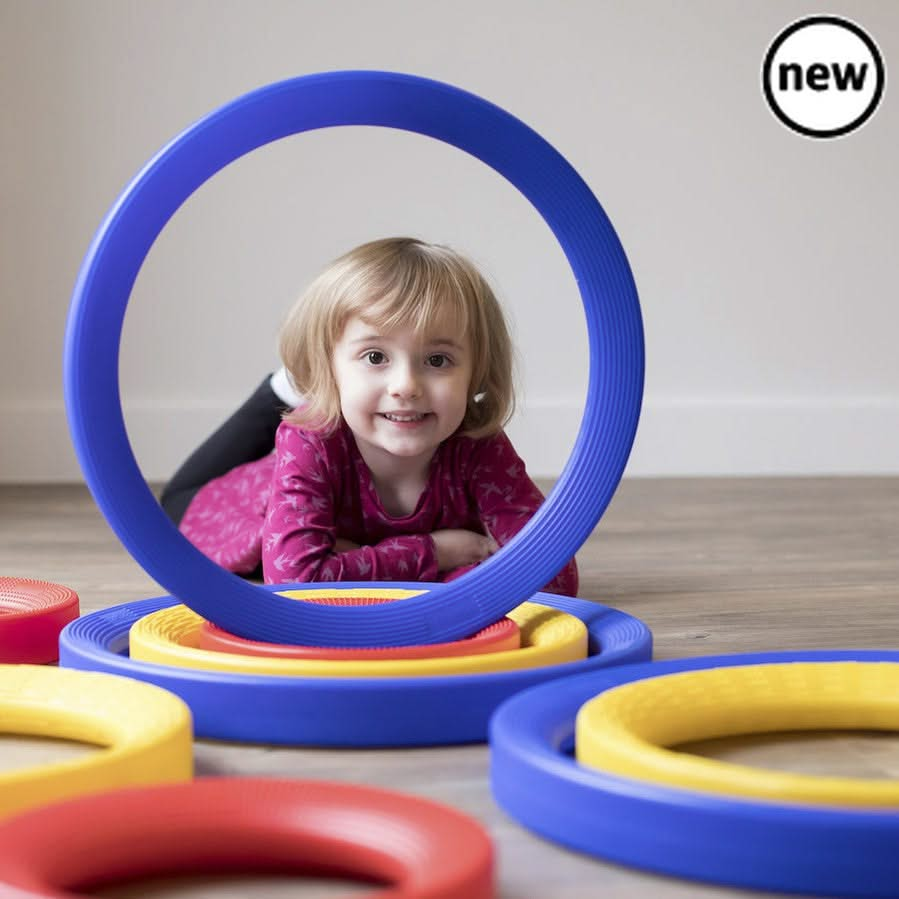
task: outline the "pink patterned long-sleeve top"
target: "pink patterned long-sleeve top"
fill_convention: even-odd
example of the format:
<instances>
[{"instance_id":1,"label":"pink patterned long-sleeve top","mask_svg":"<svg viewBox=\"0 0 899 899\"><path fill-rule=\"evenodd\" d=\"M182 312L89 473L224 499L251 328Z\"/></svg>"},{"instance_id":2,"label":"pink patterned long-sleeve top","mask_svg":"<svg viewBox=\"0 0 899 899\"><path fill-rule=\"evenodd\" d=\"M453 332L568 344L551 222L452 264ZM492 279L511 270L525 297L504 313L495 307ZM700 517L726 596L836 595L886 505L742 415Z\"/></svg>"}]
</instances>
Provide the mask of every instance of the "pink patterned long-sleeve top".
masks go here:
<instances>
[{"instance_id":1,"label":"pink patterned long-sleeve top","mask_svg":"<svg viewBox=\"0 0 899 899\"><path fill-rule=\"evenodd\" d=\"M348 427L343 423L331 433L311 431L284 422L277 432L274 454L238 467L201 488L189 506L180 525L182 532L205 554L229 570L239 573L253 572L261 560L266 583L354 580L450 581L470 568L438 573L432 531L455 527L492 535L500 546L510 541L534 514L545 498L526 473L526 467L503 432L481 440L455 435L439 446L431 462L427 484L412 515L397 518L386 513L376 491L371 474ZM576 596L579 575L573 558L544 590ZM358 548L338 553L335 546L339 538L358 544Z\"/></svg>"}]
</instances>

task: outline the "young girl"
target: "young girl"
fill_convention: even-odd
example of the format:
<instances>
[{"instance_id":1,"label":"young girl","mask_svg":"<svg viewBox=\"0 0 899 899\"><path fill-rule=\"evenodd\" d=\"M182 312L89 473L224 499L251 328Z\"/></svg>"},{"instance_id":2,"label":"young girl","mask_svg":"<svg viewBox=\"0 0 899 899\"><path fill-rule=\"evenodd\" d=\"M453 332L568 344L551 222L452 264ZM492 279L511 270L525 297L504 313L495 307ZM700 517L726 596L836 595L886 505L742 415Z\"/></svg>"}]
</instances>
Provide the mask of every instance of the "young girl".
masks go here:
<instances>
[{"instance_id":1,"label":"young girl","mask_svg":"<svg viewBox=\"0 0 899 899\"><path fill-rule=\"evenodd\" d=\"M366 243L336 260L314 282L290 312L281 333L280 352L286 369L261 385L247 403L184 464L163 493L162 505L188 538L209 557L235 573L251 574L261 565L266 583L350 580L448 581L468 571L514 537L544 500L502 429L514 409L511 344L501 309L490 287L471 263L448 248L406 237ZM579 581L573 558L544 590L576 596ZM279 395L296 407L282 419ZM291 381L302 398L289 395Z\"/></svg>"}]
</instances>

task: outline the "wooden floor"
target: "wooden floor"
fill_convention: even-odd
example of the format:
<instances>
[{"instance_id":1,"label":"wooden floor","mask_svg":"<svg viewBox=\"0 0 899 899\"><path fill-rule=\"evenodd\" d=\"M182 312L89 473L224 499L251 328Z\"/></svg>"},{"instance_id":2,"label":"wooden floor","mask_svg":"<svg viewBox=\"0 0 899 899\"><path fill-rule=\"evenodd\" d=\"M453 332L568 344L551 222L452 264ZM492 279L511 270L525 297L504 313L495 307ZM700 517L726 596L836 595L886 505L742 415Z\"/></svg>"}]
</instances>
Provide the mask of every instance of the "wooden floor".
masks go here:
<instances>
[{"instance_id":1,"label":"wooden floor","mask_svg":"<svg viewBox=\"0 0 899 899\"><path fill-rule=\"evenodd\" d=\"M760 650L899 647L899 479L694 479L625 481L595 533L579 554L582 597L609 604L644 619L654 633L657 659ZM230 774L338 779L396 788L450 803L479 819L491 831L497 852L499 893L504 899L580 899L584 897L700 897L748 895L742 892L644 874L577 855L534 837L504 815L492 802L487 781L487 748L482 746L390 751L290 749L197 741L194 748L198 774ZM83 488L73 487L0 487L0 572L70 584L80 595L84 612L162 592L119 545ZM719 740L692 749L713 756L792 770L860 776L899 777L899 739L890 734L814 735ZM174 879L110 888L98 895L113 897L261 897L364 895L368 888L353 884L273 878L201 878ZM0 737L0 768L10 768L90 750L26 738Z\"/></svg>"}]
</instances>

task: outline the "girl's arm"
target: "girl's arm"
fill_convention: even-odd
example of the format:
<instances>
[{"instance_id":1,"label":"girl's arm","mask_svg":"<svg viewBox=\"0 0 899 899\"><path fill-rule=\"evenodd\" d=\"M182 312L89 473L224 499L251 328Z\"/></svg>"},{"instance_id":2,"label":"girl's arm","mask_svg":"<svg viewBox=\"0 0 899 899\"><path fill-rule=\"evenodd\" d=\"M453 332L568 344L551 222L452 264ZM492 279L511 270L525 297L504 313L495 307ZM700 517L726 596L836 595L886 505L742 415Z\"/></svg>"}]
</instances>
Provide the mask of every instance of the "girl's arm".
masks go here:
<instances>
[{"instance_id":1,"label":"girl's arm","mask_svg":"<svg viewBox=\"0 0 899 899\"><path fill-rule=\"evenodd\" d=\"M337 473L328 465L321 444L292 426L282 425L276 437L276 458L270 503L263 527L262 544L263 575L266 583L362 580L412 580L433 581L437 579L437 564L434 543L430 535L413 535L392 537L372 546L351 547L349 541L338 540L336 522Z\"/></svg>"},{"instance_id":2,"label":"girl's arm","mask_svg":"<svg viewBox=\"0 0 899 899\"><path fill-rule=\"evenodd\" d=\"M500 548L509 542L533 516L545 499L541 492L527 474L525 465L503 431L496 435L478 442L474 457L469 489L476 502L481 520ZM541 589L545 592L576 596L578 589L578 572L576 562L573 557L552 580ZM447 579L452 579L464 572L456 570Z\"/></svg>"}]
</instances>

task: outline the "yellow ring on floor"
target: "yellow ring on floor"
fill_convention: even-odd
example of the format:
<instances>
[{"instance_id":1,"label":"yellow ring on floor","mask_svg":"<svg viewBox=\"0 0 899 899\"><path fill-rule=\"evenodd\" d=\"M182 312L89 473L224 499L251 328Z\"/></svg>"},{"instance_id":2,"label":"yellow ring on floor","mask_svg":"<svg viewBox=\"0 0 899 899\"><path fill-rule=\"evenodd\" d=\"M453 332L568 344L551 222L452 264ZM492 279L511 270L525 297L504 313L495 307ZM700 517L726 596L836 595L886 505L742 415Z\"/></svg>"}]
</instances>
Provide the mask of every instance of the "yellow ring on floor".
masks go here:
<instances>
[{"instance_id":1,"label":"yellow ring on floor","mask_svg":"<svg viewBox=\"0 0 899 899\"><path fill-rule=\"evenodd\" d=\"M605 691L582 706L576 718L576 757L581 763L607 772L656 783L714 793L790 802L871 807L899 807L899 780L832 777L773 771L704 758L664 748L691 741L755 733L813 730L876 730L899 731L899 664L888 662L798 662L701 669L631 682Z\"/></svg>"},{"instance_id":2,"label":"yellow ring on floor","mask_svg":"<svg viewBox=\"0 0 899 899\"><path fill-rule=\"evenodd\" d=\"M179 605L157 611L138 620L129 631L130 655L132 659L175 666L247 674L316 677L419 677L506 671L554 665L586 658L588 638L586 627L577 617L540 604L526 603L508 613L521 629L521 649L471 656L419 659L349 660L278 659L198 649L199 634L203 619L187 607Z\"/></svg>"},{"instance_id":3,"label":"yellow ring on floor","mask_svg":"<svg viewBox=\"0 0 899 899\"><path fill-rule=\"evenodd\" d=\"M3 733L74 740L98 745L97 753L46 765L0 771L0 817L45 803L119 787L190 781L193 771L192 720L189 708L180 698L159 687L116 675L31 665L0 665L0 729Z\"/></svg>"}]
</instances>

